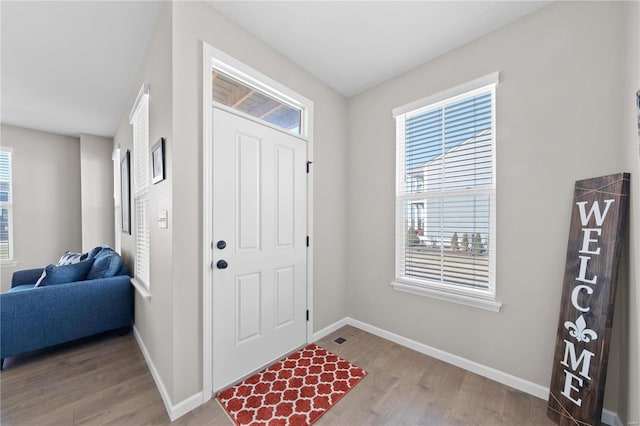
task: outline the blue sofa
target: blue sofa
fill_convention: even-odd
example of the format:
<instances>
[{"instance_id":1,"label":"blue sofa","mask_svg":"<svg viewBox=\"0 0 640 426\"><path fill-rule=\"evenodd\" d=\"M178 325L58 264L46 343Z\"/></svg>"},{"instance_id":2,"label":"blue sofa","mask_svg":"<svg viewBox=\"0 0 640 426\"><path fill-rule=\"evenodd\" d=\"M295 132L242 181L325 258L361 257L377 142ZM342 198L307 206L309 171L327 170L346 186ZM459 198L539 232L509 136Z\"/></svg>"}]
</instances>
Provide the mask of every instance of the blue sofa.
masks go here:
<instances>
[{"instance_id":1,"label":"blue sofa","mask_svg":"<svg viewBox=\"0 0 640 426\"><path fill-rule=\"evenodd\" d=\"M108 246L100 246L83 255L83 261L79 267L81 271L73 276L82 278L71 282L59 282L61 274L56 276L57 271L67 271L72 267L53 265L42 268L17 271L13 274L10 292L0 294L0 370L3 366L6 358L52 346L114 329L120 329L126 332L130 331L133 319L134 295L127 269L119 255ZM43 275L43 270L47 271L49 283Z\"/></svg>"}]
</instances>

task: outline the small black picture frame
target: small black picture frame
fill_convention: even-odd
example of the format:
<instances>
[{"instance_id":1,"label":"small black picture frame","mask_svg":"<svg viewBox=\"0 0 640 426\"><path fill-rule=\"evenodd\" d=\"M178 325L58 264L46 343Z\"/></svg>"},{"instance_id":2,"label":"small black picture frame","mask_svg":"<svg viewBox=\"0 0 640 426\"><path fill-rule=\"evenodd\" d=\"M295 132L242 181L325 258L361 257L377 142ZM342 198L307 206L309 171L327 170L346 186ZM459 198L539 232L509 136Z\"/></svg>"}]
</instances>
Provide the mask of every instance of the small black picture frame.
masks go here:
<instances>
[{"instance_id":1,"label":"small black picture frame","mask_svg":"<svg viewBox=\"0 0 640 426\"><path fill-rule=\"evenodd\" d=\"M120 167L121 179L121 223L122 233L131 234L131 222L130 199L130 152L128 149L121 161Z\"/></svg>"},{"instance_id":2,"label":"small black picture frame","mask_svg":"<svg viewBox=\"0 0 640 426\"><path fill-rule=\"evenodd\" d=\"M640 145L640 88L636 93L636 101L637 115L637 119L639 143Z\"/></svg>"},{"instance_id":3,"label":"small black picture frame","mask_svg":"<svg viewBox=\"0 0 640 426\"><path fill-rule=\"evenodd\" d=\"M153 146L151 150L151 160L152 182L154 184L158 183L165 179L165 156L164 151L165 139L161 137Z\"/></svg>"}]
</instances>

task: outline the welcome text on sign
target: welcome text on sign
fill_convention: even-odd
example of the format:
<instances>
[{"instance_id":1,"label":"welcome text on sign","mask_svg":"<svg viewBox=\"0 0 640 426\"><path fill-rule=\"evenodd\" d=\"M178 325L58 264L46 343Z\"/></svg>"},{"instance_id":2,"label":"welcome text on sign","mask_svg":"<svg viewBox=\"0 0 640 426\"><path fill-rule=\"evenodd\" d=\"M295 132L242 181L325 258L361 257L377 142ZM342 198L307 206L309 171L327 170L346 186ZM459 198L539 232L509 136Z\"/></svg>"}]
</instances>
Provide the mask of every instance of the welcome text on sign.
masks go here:
<instances>
[{"instance_id":1,"label":"welcome text on sign","mask_svg":"<svg viewBox=\"0 0 640 426\"><path fill-rule=\"evenodd\" d=\"M602 227L610 207L616 200L610 199L604 201L605 206L602 212L598 201L594 201L587 215L586 210L586 202L577 202L582 226L583 239L580 254L586 254L591 256L578 256L580 260L579 274L574 280L592 285L597 285L597 274L590 279L587 278L589 262L592 256L600 255L599 238L602 234ZM561 364L571 370L564 369L565 377L564 386L561 394L578 406L582 405L582 400L579 396L580 392L584 385L584 380L592 380L589 376L589 369L592 357L596 354L585 349L577 356L574 342L564 339L565 345L564 358ZM598 336L595 331L588 329L584 318L581 314L574 324L568 321L564 325L570 330L570 334L579 342L584 341L596 340ZM590 311L591 307L580 305L578 299L579 294L582 290L588 295L592 294L594 290L590 285L578 284L573 289L571 293L572 306L579 312L585 313ZM586 228L592 216L595 217L596 228Z\"/></svg>"}]
</instances>

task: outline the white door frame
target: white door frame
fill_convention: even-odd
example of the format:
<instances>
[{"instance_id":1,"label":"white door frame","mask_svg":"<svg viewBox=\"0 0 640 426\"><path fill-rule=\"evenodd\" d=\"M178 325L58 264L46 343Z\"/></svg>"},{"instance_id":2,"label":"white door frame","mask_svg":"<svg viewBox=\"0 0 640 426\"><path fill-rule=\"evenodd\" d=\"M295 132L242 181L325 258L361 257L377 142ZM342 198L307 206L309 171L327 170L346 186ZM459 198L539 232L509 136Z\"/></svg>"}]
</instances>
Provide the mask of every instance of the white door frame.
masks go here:
<instances>
[{"instance_id":1,"label":"white door frame","mask_svg":"<svg viewBox=\"0 0 640 426\"><path fill-rule=\"evenodd\" d=\"M212 181L213 148L212 143L212 109L214 104L212 98L212 81L211 74L214 67L251 86L275 98L300 109L302 113L301 137L307 141L307 161L313 162L313 102L301 95L246 65L203 41L202 79L203 95L202 115L203 127L203 182L202 251L203 255L202 264L202 362L203 404L211 399L213 390L212 352L213 330L212 324L213 314L212 300L213 272L213 240L211 219L213 214ZM307 252L307 308L310 312L307 324L307 344L313 335L313 173L308 173L307 178L307 232L310 242Z\"/></svg>"}]
</instances>

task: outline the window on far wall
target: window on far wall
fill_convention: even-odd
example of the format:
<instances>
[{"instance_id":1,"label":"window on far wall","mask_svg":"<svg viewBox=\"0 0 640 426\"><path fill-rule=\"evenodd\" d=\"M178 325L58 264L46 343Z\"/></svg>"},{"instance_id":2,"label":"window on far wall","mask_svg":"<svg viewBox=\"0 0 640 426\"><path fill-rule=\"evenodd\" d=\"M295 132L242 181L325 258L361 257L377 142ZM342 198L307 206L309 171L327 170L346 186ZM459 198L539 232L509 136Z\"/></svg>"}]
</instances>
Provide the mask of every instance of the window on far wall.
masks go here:
<instances>
[{"instance_id":1,"label":"window on far wall","mask_svg":"<svg viewBox=\"0 0 640 426\"><path fill-rule=\"evenodd\" d=\"M396 279L393 285L396 289L499 311L500 304L495 301L495 208L496 204L495 161L495 88L499 76L495 73L425 99L395 109L397 161L396 221Z\"/></svg>"},{"instance_id":2,"label":"window on far wall","mask_svg":"<svg viewBox=\"0 0 640 426\"><path fill-rule=\"evenodd\" d=\"M136 254L135 259L135 278L148 288L150 287L149 276L149 203L150 177L149 160L150 156L149 135L149 95L148 86L144 85L141 89L130 115L130 123L133 128L133 173L134 183L133 187L134 209L135 237Z\"/></svg>"},{"instance_id":3,"label":"window on far wall","mask_svg":"<svg viewBox=\"0 0 640 426\"><path fill-rule=\"evenodd\" d=\"M13 204L12 181L12 152L10 148L4 147L0 150L0 261L9 261L13 259Z\"/></svg>"},{"instance_id":4,"label":"window on far wall","mask_svg":"<svg viewBox=\"0 0 640 426\"><path fill-rule=\"evenodd\" d=\"M114 207L115 251L121 255L121 240L122 228L121 205L121 191L120 160L121 162L120 153L120 148L116 147L113 152L112 156L113 166Z\"/></svg>"}]
</instances>

